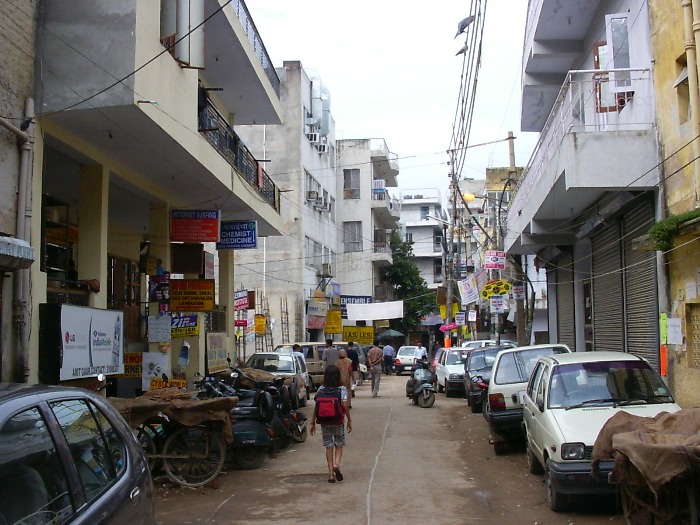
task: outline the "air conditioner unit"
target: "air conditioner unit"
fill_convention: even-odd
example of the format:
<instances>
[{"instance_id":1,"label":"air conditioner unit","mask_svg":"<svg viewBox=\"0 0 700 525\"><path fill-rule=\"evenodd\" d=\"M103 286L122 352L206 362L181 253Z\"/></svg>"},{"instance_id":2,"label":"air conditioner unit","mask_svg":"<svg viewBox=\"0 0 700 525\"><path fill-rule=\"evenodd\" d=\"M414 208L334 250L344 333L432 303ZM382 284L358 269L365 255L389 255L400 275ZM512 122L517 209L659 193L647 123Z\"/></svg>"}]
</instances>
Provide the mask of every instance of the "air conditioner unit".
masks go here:
<instances>
[{"instance_id":1,"label":"air conditioner unit","mask_svg":"<svg viewBox=\"0 0 700 525\"><path fill-rule=\"evenodd\" d=\"M318 192L316 191L307 191L306 194L306 200L309 201L316 201L318 198Z\"/></svg>"},{"instance_id":2,"label":"air conditioner unit","mask_svg":"<svg viewBox=\"0 0 700 525\"><path fill-rule=\"evenodd\" d=\"M326 144L317 144L316 147L320 154L321 153L327 153L328 149L328 145Z\"/></svg>"},{"instance_id":3,"label":"air conditioner unit","mask_svg":"<svg viewBox=\"0 0 700 525\"><path fill-rule=\"evenodd\" d=\"M319 119L315 117L307 117L305 120L305 124L311 126L315 126Z\"/></svg>"},{"instance_id":4,"label":"air conditioner unit","mask_svg":"<svg viewBox=\"0 0 700 525\"><path fill-rule=\"evenodd\" d=\"M321 272L323 276L328 277L333 277L332 266L330 263L323 263L322 265Z\"/></svg>"},{"instance_id":5,"label":"air conditioner unit","mask_svg":"<svg viewBox=\"0 0 700 525\"><path fill-rule=\"evenodd\" d=\"M324 207L324 202L323 198L319 197L318 197L313 204L313 207L318 210L322 210Z\"/></svg>"},{"instance_id":6,"label":"air conditioner unit","mask_svg":"<svg viewBox=\"0 0 700 525\"><path fill-rule=\"evenodd\" d=\"M320 137L319 133L308 133L307 136L308 140L312 143L318 143L320 139Z\"/></svg>"},{"instance_id":7,"label":"air conditioner unit","mask_svg":"<svg viewBox=\"0 0 700 525\"><path fill-rule=\"evenodd\" d=\"M323 205L323 209L327 211L330 211L331 205L329 200L324 199Z\"/></svg>"}]
</instances>

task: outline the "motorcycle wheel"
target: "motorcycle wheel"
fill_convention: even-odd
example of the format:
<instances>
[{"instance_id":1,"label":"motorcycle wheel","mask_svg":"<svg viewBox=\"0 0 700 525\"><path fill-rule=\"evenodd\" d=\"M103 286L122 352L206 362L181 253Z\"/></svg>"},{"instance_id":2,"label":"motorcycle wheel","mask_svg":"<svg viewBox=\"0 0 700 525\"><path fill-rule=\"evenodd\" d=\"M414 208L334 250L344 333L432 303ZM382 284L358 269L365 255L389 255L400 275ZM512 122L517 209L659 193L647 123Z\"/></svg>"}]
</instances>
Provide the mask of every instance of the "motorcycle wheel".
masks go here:
<instances>
[{"instance_id":1,"label":"motorcycle wheel","mask_svg":"<svg viewBox=\"0 0 700 525\"><path fill-rule=\"evenodd\" d=\"M280 389L280 409L283 414L288 414L291 410L291 404L289 388L284 384Z\"/></svg>"},{"instance_id":2,"label":"motorcycle wheel","mask_svg":"<svg viewBox=\"0 0 700 525\"><path fill-rule=\"evenodd\" d=\"M233 460L235 467L239 470L253 470L259 468L264 462L266 451L264 447L247 445L242 447L234 449Z\"/></svg>"},{"instance_id":3,"label":"motorcycle wheel","mask_svg":"<svg viewBox=\"0 0 700 525\"><path fill-rule=\"evenodd\" d=\"M432 407L435 401L435 393L431 391L427 396L422 393L418 395L416 401L418 405L423 408L428 408Z\"/></svg>"},{"instance_id":4,"label":"motorcycle wheel","mask_svg":"<svg viewBox=\"0 0 700 525\"><path fill-rule=\"evenodd\" d=\"M300 432L296 424L294 426L291 433L292 440L296 443L301 443L305 442L308 436L308 430L305 424Z\"/></svg>"},{"instance_id":5,"label":"motorcycle wheel","mask_svg":"<svg viewBox=\"0 0 700 525\"><path fill-rule=\"evenodd\" d=\"M297 410L299 407L298 386L296 382L294 382L289 386L289 391L291 406L292 409Z\"/></svg>"}]
</instances>

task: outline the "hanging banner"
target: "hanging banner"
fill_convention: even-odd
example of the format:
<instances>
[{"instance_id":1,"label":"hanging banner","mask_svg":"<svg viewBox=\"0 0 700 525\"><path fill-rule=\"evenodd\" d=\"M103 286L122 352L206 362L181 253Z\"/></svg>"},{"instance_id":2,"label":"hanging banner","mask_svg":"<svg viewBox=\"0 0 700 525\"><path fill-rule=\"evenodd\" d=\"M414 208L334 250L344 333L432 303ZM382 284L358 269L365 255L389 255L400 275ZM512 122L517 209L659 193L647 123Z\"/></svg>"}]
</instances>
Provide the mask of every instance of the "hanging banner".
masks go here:
<instances>
[{"instance_id":1,"label":"hanging banner","mask_svg":"<svg viewBox=\"0 0 700 525\"><path fill-rule=\"evenodd\" d=\"M525 300L526 298L525 285L522 281L518 281L513 283L513 298L516 300Z\"/></svg>"},{"instance_id":2,"label":"hanging banner","mask_svg":"<svg viewBox=\"0 0 700 525\"><path fill-rule=\"evenodd\" d=\"M506 251L487 250L485 253L484 269L497 269L504 270L506 266Z\"/></svg>"},{"instance_id":3,"label":"hanging banner","mask_svg":"<svg viewBox=\"0 0 700 525\"><path fill-rule=\"evenodd\" d=\"M501 314L505 312L503 300L503 296L499 295L495 296L490 296L490 307L492 313Z\"/></svg>"},{"instance_id":4,"label":"hanging banner","mask_svg":"<svg viewBox=\"0 0 700 525\"><path fill-rule=\"evenodd\" d=\"M457 282L458 287L461 298L461 302L462 306L466 306L472 303L475 303L479 301L479 293L475 276L471 275L466 279Z\"/></svg>"},{"instance_id":5,"label":"hanging banner","mask_svg":"<svg viewBox=\"0 0 700 525\"><path fill-rule=\"evenodd\" d=\"M264 335L266 330L266 317L262 314L255 314L254 321L254 331L255 335Z\"/></svg>"},{"instance_id":6,"label":"hanging banner","mask_svg":"<svg viewBox=\"0 0 700 525\"><path fill-rule=\"evenodd\" d=\"M477 311L472 309L468 311L468 322L476 322L477 320Z\"/></svg>"},{"instance_id":7,"label":"hanging banner","mask_svg":"<svg viewBox=\"0 0 700 525\"><path fill-rule=\"evenodd\" d=\"M221 214L220 210L171 210L171 236L170 240L173 242L218 242L220 237L220 224Z\"/></svg>"},{"instance_id":8,"label":"hanging banner","mask_svg":"<svg viewBox=\"0 0 700 525\"><path fill-rule=\"evenodd\" d=\"M504 280L500 279L496 279L487 282L484 286L480 293L482 298L487 299L496 296L501 296L509 293L512 288L511 284Z\"/></svg>"},{"instance_id":9,"label":"hanging banner","mask_svg":"<svg viewBox=\"0 0 700 525\"><path fill-rule=\"evenodd\" d=\"M466 312L464 311L459 311L455 316L455 323L459 326L465 326L466 324Z\"/></svg>"}]
</instances>

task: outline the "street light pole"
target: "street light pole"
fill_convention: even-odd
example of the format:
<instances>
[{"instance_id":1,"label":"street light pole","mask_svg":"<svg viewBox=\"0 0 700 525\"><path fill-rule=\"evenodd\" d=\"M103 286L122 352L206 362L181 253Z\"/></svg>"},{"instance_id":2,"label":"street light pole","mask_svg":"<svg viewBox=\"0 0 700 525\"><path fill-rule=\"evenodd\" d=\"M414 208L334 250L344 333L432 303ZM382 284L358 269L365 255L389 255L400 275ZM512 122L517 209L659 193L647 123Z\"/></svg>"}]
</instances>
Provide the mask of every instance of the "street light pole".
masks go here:
<instances>
[{"instance_id":1,"label":"street light pole","mask_svg":"<svg viewBox=\"0 0 700 525\"><path fill-rule=\"evenodd\" d=\"M446 277L447 281L446 294L446 309L445 320L447 325L453 323L452 306L454 291L454 230L456 210L456 202L457 194L459 190L456 178L457 176L454 167L455 157L455 150L450 150L450 166L451 170L450 175L450 189L451 193L450 197L452 213L451 214L449 238L447 249L447 261ZM445 332L445 347L451 347L451 329Z\"/></svg>"}]
</instances>

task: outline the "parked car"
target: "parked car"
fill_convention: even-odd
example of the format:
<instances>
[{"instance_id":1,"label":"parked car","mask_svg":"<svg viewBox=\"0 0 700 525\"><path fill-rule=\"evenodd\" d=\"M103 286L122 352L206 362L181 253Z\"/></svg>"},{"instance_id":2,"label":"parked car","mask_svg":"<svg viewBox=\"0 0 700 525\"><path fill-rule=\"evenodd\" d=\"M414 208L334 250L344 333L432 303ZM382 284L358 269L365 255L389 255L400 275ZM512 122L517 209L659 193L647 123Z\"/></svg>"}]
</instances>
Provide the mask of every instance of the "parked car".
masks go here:
<instances>
[{"instance_id":1,"label":"parked car","mask_svg":"<svg viewBox=\"0 0 700 525\"><path fill-rule=\"evenodd\" d=\"M0 386L0 523L103 524L155 524L154 493L149 467L142 448L124 419L105 399L94 393L83 389L42 385L8 384L3 382Z\"/></svg>"},{"instance_id":2,"label":"parked car","mask_svg":"<svg viewBox=\"0 0 700 525\"><path fill-rule=\"evenodd\" d=\"M464 364L468 354L473 350L462 348L449 348L439 354L438 360L435 371L438 392L445 392L448 397L453 393L458 392L463 396L465 392L464 375Z\"/></svg>"},{"instance_id":3,"label":"parked car","mask_svg":"<svg viewBox=\"0 0 700 525\"><path fill-rule=\"evenodd\" d=\"M310 387L307 380L307 369L301 357L296 355L292 352L286 353L280 352L258 352L251 355L246 362L246 367L266 371L271 373L276 376L281 376L288 379L284 382L290 387L290 394L297 399L291 403L293 408L306 406L308 398L310 400Z\"/></svg>"},{"instance_id":4,"label":"parked car","mask_svg":"<svg viewBox=\"0 0 700 525\"><path fill-rule=\"evenodd\" d=\"M442 354L448 350L449 350L449 348L441 347L436 350L435 355L432 360L431 363L430 367L432 372L436 373L437 366L438 362L439 361Z\"/></svg>"},{"instance_id":5,"label":"parked car","mask_svg":"<svg viewBox=\"0 0 700 525\"><path fill-rule=\"evenodd\" d=\"M517 346L517 342L509 340L501 340L500 343L494 339L486 339L482 340L468 341L462 344L460 348L476 349L474 348L489 347L500 346L506 348L511 348Z\"/></svg>"},{"instance_id":6,"label":"parked car","mask_svg":"<svg viewBox=\"0 0 700 525\"><path fill-rule=\"evenodd\" d=\"M417 346L405 345L399 348L395 356L394 365L395 374L398 376L402 374L404 370L410 371L419 355L419 351Z\"/></svg>"},{"instance_id":7,"label":"parked car","mask_svg":"<svg viewBox=\"0 0 700 525\"><path fill-rule=\"evenodd\" d=\"M299 344L301 348L301 352L304 356L307 369L314 383L321 384L324 371L325 365L322 359L323 351L325 347L325 342L300 342L298 343L288 343L277 345L274 350L276 352L290 352L294 344ZM333 342L334 346L339 349L343 348L347 350L347 342Z\"/></svg>"},{"instance_id":8,"label":"parked car","mask_svg":"<svg viewBox=\"0 0 700 525\"><path fill-rule=\"evenodd\" d=\"M468 405L473 413L482 411L483 400L485 399L492 367L498 352L510 347L490 346L473 349L467 356L464 366L464 385Z\"/></svg>"},{"instance_id":9,"label":"parked car","mask_svg":"<svg viewBox=\"0 0 700 525\"><path fill-rule=\"evenodd\" d=\"M493 445L496 454L504 453L508 442L523 438L523 401L526 387L532 371L539 358L546 355L566 353L570 352L569 347L563 344L541 344L539 345L523 346L500 351L496 356L488 387L487 402L483 404L483 414L490 427L490 440Z\"/></svg>"},{"instance_id":10,"label":"parked car","mask_svg":"<svg viewBox=\"0 0 700 525\"><path fill-rule=\"evenodd\" d=\"M608 474L612 471L613 460L600 462L598 477L592 477L590 460L594 443L602 426L615 413L625 411L636 416L653 417L662 412L674 412L680 409L658 373L642 358L628 353L599 351L595 352L579 352L541 357L536 364L525 392L523 420L526 432L528 465L530 472L536 474L544 472L547 503L552 510L559 512L566 510L569 497L573 495L615 493L615 486L608 483Z\"/></svg>"}]
</instances>

